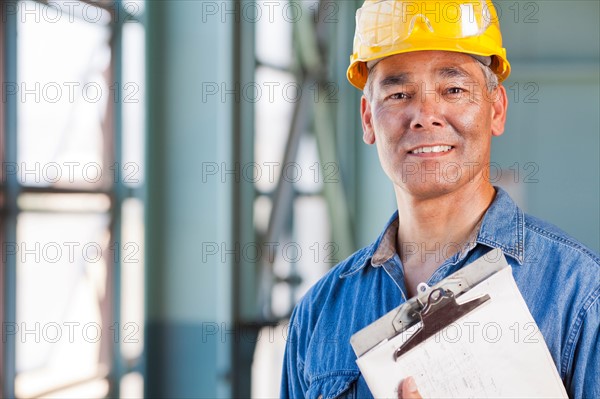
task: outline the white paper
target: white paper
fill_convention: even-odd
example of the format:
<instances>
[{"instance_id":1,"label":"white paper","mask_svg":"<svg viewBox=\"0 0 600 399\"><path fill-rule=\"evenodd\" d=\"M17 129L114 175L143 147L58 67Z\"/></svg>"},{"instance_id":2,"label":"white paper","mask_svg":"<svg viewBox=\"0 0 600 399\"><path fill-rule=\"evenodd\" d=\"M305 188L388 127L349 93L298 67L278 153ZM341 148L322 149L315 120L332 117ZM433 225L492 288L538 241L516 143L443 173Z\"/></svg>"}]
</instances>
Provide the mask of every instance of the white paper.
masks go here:
<instances>
[{"instance_id":1,"label":"white paper","mask_svg":"<svg viewBox=\"0 0 600 399\"><path fill-rule=\"evenodd\" d=\"M459 297L456 302L462 303L485 294L492 298L465 316L394 361L393 354L413 332L407 331L372 349L356 361L375 398L398 398L398 385L406 377L413 376L423 398L568 398L546 344L525 303L513 279L510 267L506 267Z\"/></svg>"}]
</instances>

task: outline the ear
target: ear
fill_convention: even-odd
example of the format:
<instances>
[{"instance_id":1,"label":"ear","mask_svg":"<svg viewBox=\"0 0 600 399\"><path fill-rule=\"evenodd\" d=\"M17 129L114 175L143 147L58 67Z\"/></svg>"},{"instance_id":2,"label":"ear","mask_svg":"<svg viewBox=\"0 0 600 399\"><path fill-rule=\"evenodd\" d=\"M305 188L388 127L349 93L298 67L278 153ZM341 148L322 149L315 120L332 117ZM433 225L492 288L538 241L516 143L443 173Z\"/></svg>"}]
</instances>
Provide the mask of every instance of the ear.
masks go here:
<instances>
[{"instance_id":1,"label":"ear","mask_svg":"<svg viewBox=\"0 0 600 399\"><path fill-rule=\"evenodd\" d=\"M496 95L492 97L494 98L492 105L492 125L491 123L492 132L491 130L493 136L499 136L503 134L505 125L508 103L507 97L506 90L503 85L499 85L496 90Z\"/></svg>"},{"instance_id":2,"label":"ear","mask_svg":"<svg viewBox=\"0 0 600 399\"><path fill-rule=\"evenodd\" d=\"M363 131L363 141L367 144L371 145L375 143L375 138L374 129L372 123L372 116L371 107L369 102L364 95L361 98L361 116Z\"/></svg>"}]
</instances>

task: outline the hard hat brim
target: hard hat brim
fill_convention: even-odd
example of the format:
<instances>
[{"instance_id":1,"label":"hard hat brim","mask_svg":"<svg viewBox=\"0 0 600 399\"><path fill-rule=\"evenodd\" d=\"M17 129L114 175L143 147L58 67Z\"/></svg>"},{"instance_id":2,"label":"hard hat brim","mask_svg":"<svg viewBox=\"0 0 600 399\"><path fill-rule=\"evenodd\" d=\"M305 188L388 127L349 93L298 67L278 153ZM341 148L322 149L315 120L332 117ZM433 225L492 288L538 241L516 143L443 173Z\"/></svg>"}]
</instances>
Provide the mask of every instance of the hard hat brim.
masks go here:
<instances>
[{"instance_id":1,"label":"hard hat brim","mask_svg":"<svg viewBox=\"0 0 600 399\"><path fill-rule=\"evenodd\" d=\"M380 60L394 55L419 51L444 51L460 53L479 56L488 56L492 57L492 62L490 66L492 70L498 77L499 82L504 81L510 74L511 69L506 57L505 49L502 49L504 54L495 54L488 51L474 51L471 49L467 50L462 48L450 48L443 46L434 47L430 45L420 46L413 46L403 49L397 49L366 60L351 60L351 64L347 70L347 77L350 83L359 90L364 90L367 80L369 69L366 62L378 59Z\"/></svg>"}]
</instances>

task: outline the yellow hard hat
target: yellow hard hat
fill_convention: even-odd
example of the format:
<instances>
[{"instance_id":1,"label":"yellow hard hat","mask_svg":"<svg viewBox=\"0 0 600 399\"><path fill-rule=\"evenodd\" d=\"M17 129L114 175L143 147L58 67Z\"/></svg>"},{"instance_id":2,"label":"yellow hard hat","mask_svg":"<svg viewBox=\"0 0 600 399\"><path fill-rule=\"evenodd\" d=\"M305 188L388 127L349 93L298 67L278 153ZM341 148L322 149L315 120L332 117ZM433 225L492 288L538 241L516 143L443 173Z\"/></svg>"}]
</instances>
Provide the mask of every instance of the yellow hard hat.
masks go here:
<instances>
[{"instance_id":1,"label":"yellow hard hat","mask_svg":"<svg viewBox=\"0 0 600 399\"><path fill-rule=\"evenodd\" d=\"M510 65L506 56L506 49L502 47L502 38L497 14L492 2L488 0L451 1L447 0L410 1L404 0L366 0L362 7L356 11L356 28L353 47L353 53L350 58L350 65L347 71L347 77L351 84L363 91L369 71L366 63L392 55L423 50L440 50L465 53L478 56L491 57L490 67L502 82L510 75Z\"/></svg>"}]
</instances>

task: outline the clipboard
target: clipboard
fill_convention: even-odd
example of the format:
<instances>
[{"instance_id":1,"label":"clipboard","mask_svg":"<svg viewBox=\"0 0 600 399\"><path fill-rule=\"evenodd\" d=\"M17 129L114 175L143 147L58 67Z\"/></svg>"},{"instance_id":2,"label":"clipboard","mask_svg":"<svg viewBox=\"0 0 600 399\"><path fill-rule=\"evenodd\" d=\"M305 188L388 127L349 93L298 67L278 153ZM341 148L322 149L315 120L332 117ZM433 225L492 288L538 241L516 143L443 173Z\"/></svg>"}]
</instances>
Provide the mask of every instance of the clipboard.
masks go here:
<instances>
[{"instance_id":1,"label":"clipboard","mask_svg":"<svg viewBox=\"0 0 600 399\"><path fill-rule=\"evenodd\" d=\"M489 398L515 398L519 397L538 398L568 398L552 357L512 277L512 270L500 249L494 249L472 263L412 298L351 337L351 344L357 356L357 363L374 397L379 398L398 397L397 387L404 378L413 376L423 397L462 398L466 397ZM511 339L514 326L526 326L535 332L526 340ZM472 334L478 326L482 336Z\"/></svg>"}]
</instances>

